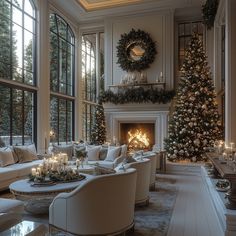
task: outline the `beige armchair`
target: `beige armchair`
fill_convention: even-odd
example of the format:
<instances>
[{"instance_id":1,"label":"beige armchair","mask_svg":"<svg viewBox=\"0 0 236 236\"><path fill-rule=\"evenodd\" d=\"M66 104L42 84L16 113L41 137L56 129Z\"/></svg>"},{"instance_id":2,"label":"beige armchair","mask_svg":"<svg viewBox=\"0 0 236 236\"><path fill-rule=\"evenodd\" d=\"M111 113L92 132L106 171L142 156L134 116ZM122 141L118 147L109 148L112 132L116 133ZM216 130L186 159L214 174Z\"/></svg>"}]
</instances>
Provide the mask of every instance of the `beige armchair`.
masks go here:
<instances>
[{"instance_id":1,"label":"beige armchair","mask_svg":"<svg viewBox=\"0 0 236 236\"><path fill-rule=\"evenodd\" d=\"M144 158L150 159L150 166L151 164L150 170L151 168L150 175L150 190L155 190L156 173L156 167L157 163L156 165L157 159L157 154L153 152L148 152L144 153Z\"/></svg>"},{"instance_id":2,"label":"beige armchair","mask_svg":"<svg viewBox=\"0 0 236 236\"><path fill-rule=\"evenodd\" d=\"M49 218L50 230L57 228L70 233L80 235L110 235L122 233L133 227L135 194L137 173L135 169L129 169L129 170L107 175L97 176L83 183L70 193L62 193L56 196L49 208Z\"/></svg>"},{"instance_id":3,"label":"beige armchair","mask_svg":"<svg viewBox=\"0 0 236 236\"><path fill-rule=\"evenodd\" d=\"M150 160L148 159L143 158L142 160L139 160L136 162L129 163L125 165L125 168L135 168L137 171L137 179L136 188L135 201L135 205L148 205L149 203L149 193L150 177L150 173L151 169Z\"/></svg>"}]
</instances>

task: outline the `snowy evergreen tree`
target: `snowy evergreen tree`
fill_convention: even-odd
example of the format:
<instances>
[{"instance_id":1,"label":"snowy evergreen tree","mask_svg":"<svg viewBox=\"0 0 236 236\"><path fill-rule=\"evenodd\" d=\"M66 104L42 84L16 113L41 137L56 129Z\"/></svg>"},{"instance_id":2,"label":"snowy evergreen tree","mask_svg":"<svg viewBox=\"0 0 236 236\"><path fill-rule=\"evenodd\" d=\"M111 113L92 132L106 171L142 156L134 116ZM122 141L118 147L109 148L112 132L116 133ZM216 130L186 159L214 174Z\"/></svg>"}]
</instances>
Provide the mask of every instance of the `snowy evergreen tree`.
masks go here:
<instances>
[{"instance_id":1,"label":"snowy evergreen tree","mask_svg":"<svg viewBox=\"0 0 236 236\"><path fill-rule=\"evenodd\" d=\"M100 101L98 105L96 105L95 115L91 135L91 141L93 144L100 145L104 144L104 143L106 140L106 134L105 119L104 110L103 106L101 102Z\"/></svg>"},{"instance_id":2,"label":"snowy evergreen tree","mask_svg":"<svg viewBox=\"0 0 236 236\"><path fill-rule=\"evenodd\" d=\"M189 44L181 71L181 77L177 91L175 108L169 123L169 136L165 141L165 148L167 152L169 160L174 161L189 159L191 161L200 161L205 159L204 154L209 146L211 148L216 140L222 139L222 130L220 124L220 119L217 108L216 97L210 71L208 65L202 43L197 34L193 34Z\"/></svg>"}]
</instances>

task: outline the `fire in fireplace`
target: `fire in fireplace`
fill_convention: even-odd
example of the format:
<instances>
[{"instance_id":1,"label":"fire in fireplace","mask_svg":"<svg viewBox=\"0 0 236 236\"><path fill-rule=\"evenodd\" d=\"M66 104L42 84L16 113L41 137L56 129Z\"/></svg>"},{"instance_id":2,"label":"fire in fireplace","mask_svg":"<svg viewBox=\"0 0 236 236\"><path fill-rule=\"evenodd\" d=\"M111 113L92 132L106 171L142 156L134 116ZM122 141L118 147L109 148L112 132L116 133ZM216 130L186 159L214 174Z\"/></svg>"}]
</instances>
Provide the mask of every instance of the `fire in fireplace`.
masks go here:
<instances>
[{"instance_id":1,"label":"fire in fireplace","mask_svg":"<svg viewBox=\"0 0 236 236\"><path fill-rule=\"evenodd\" d=\"M140 150L151 150L155 142L155 132L154 134L155 128L155 124L153 123L121 123L120 126L120 143L123 144L127 144L128 146L128 151L130 152Z\"/></svg>"}]
</instances>

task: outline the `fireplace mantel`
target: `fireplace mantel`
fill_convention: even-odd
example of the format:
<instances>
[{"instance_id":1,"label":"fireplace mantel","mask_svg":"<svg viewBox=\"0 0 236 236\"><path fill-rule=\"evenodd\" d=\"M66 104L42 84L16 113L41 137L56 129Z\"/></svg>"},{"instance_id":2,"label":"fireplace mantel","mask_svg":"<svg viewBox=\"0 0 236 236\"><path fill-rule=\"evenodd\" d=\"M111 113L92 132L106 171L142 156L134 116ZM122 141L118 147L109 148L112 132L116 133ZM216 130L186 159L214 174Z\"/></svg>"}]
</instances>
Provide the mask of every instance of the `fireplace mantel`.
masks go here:
<instances>
[{"instance_id":1,"label":"fireplace mantel","mask_svg":"<svg viewBox=\"0 0 236 236\"><path fill-rule=\"evenodd\" d=\"M152 122L155 123L155 144L158 148L163 149L163 143L164 139L167 135L168 116L170 107L170 103L166 104L150 103L144 103L140 104L134 103L121 104L105 103L104 106L104 110L106 118L106 124L107 128L108 140L113 140L113 136L114 137L119 140L120 136L120 124L126 122L130 123L132 122L136 123L139 122L144 123L148 123Z\"/></svg>"}]
</instances>

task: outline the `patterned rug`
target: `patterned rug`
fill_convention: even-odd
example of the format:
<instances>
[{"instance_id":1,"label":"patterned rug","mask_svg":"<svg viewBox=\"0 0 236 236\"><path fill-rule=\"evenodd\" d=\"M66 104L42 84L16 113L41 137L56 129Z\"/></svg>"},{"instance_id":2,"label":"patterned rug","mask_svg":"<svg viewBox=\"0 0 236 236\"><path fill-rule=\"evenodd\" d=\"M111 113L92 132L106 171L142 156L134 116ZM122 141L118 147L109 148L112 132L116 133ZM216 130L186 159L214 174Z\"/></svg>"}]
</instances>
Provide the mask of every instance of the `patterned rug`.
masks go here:
<instances>
[{"instance_id":1,"label":"patterned rug","mask_svg":"<svg viewBox=\"0 0 236 236\"><path fill-rule=\"evenodd\" d=\"M157 178L155 191L150 192L150 199L148 207L142 207L136 208L135 213L135 228L134 233L129 235L142 236L164 236L167 234L168 228L170 221L177 194L177 190L175 186L175 180L166 176L162 175L158 175Z\"/></svg>"},{"instance_id":2,"label":"patterned rug","mask_svg":"<svg viewBox=\"0 0 236 236\"><path fill-rule=\"evenodd\" d=\"M127 234L130 236L166 236L172 213L175 202L176 197L178 192L175 185L175 180L173 176L163 175L157 175L156 180L156 184L155 191L150 192L149 206L137 207L135 210L135 228L133 233ZM32 220L38 222L44 223L44 224L48 222L48 216L42 216L38 217L34 215L30 215L30 214L26 212L23 217L26 220ZM13 198L12 194L8 192L1 192L0 197L7 198ZM64 235L62 233L58 234L59 236Z\"/></svg>"}]
</instances>

